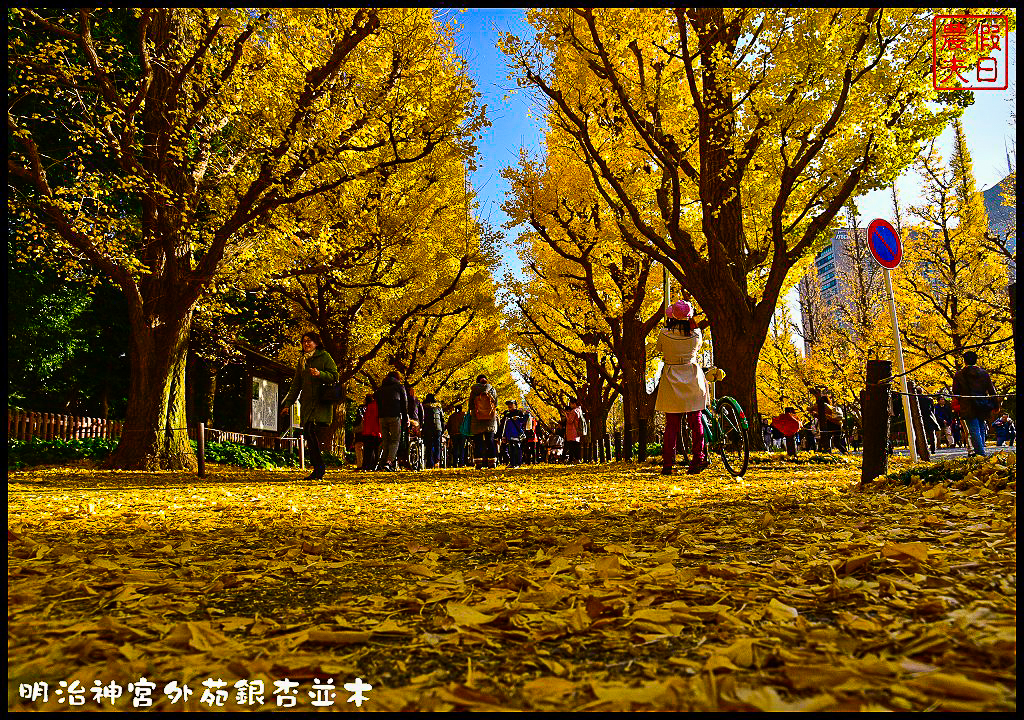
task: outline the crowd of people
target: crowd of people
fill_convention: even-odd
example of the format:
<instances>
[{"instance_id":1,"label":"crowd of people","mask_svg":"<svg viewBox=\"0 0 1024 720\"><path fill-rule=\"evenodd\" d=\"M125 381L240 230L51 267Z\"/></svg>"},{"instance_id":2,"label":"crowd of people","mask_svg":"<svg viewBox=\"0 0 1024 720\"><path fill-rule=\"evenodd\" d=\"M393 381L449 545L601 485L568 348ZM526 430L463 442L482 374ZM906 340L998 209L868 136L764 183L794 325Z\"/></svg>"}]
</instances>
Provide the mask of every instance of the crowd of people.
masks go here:
<instances>
[{"instance_id":1,"label":"crowd of people","mask_svg":"<svg viewBox=\"0 0 1024 720\"><path fill-rule=\"evenodd\" d=\"M1008 413L1000 409L999 397L988 373L977 365L978 358L975 352L964 352L964 366L953 376L951 392L929 394L913 381L908 381L908 393L917 400L925 445L933 453L940 448L968 448L968 455L986 456L985 441L991 430L994 434L996 447L1015 443L1015 426ZM765 425L765 442L768 447L786 447L788 453L795 454L798 450L830 452L835 448L843 452L860 447L863 430L860 417L855 408L846 411L834 404L823 388L813 388L811 404L802 416L795 407L786 407L784 413ZM889 450L890 454L901 437L905 443L904 407L900 394L894 391L890 397L890 427Z\"/></svg>"},{"instance_id":2,"label":"crowd of people","mask_svg":"<svg viewBox=\"0 0 1024 720\"><path fill-rule=\"evenodd\" d=\"M469 390L465 408L457 403L446 412L432 393L419 400L414 389L395 371L389 373L374 393L367 394L357 412L353 438L360 470L391 471L409 467L409 443L422 443L424 468L439 467L443 453L448 467L494 468L500 462L510 467L542 462L571 464L581 462L583 439L589 435L586 418L578 401L572 398L559 424L545 432L530 411L519 407L516 399L505 400L506 409L499 414L497 391L482 374ZM699 473L708 465L700 415L708 400L708 384L696 360L702 341L701 327L693 319L693 307L683 299L668 307L665 327L658 336L657 349L664 355L664 367L655 406L666 418L663 448L663 474L672 475L677 441L684 418L689 428L692 447L689 474ZM990 429L995 432L997 446L1016 442L1014 421L1002 410L989 373L977 366L977 354L964 352L965 366L954 375L951 393L931 396L909 382L910 393L918 399L925 443L933 453L939 447L969 447L970 455L986 455L985 439ZM783 414L764 424L766 446L783 447L793 456L800 450L824 452L856 450L861 445L862 429L858 412L850 407L845 413L822 388L812 388L809 405L803 415L794 407L786 407ZM334 406L327 391L338 379L338 369L316 333L302 335L302 352L289 390L281 404L282 415L301 397L303 412L303 430L312 471L307 479L322 479L326 470L322 451L333 417ZM903 425L903 405L898 393L892 393L890 405L891 427L896 434Z\"/></svg>"},{"instance_id":3,"label":"crowd of people","mask_svg":"<svg viewBox=\"0 0 1024 720\"><path fill-rule=\"evenodd\" d=\"M470 389L465 406L456 402L446 413L434 394L427 394L421 403L411 385L402 383L398 372L391 372L384 380L376 392L366 395L356 414L353 440L359 469L366 471L392 471L412 468L408 455L409 443L423 442L423 467L428 469L441 466L443 449L447 467L473 467L477 469L493 469L500 463L512 467L542 462L580 462L580 443L585 424L583 413L576 400L571 400L563 422L546 432L528 409L520 408L518 400L506 399L504 412L498 412L498 394L485 375L479 375Z\"/></svg>"}]
</instances>

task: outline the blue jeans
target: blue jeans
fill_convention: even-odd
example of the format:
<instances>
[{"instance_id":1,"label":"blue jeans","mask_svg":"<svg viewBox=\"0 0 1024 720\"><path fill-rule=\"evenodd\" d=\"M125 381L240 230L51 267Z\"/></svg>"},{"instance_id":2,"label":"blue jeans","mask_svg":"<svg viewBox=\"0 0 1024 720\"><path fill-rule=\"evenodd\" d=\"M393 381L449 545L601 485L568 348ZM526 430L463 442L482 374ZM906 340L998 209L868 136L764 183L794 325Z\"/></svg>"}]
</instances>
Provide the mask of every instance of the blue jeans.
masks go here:
<instances>
[{"instance_id":1,"label":"blue jeans","mask_svg":"<svg viewBox=\"0 0 1024 720\"><path fill-rule=\"evenodd\" d=\"M982 456L986 456L984 441L984 437L986 429L984 421L979 418L964 418L975 453Z\"/></svg>"},{"instance_id":2,"label":"blue jeans","mask_svg":"<svg viewBox=\"0 0 1024 720\"><path fill-rule=\"evenodd\" d=\"M424 434L423 439L425 444L426 466L428 468L433 468L438 465L440 457L440 437L432 434L430 435Z\"/></svg>"}]
</instances>

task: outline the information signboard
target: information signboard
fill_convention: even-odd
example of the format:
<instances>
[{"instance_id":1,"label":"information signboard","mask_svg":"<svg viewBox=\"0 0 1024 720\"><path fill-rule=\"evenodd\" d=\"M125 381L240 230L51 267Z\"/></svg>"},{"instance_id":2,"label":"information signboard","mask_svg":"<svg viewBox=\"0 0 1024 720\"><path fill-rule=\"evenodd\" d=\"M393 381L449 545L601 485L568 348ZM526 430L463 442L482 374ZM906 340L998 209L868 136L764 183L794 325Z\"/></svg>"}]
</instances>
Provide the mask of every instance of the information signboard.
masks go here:
<instances>
[{"instance_id":1,"label":"information signboard","mask_svg":"<svg viewBox=\"0 0 1024 720\"><path fill-rule=\"evenodd\" d=\"M278 384L262 378L252 377L252 415L251 428L277 432L278 426Z\"/></svg>"}]
</instances>

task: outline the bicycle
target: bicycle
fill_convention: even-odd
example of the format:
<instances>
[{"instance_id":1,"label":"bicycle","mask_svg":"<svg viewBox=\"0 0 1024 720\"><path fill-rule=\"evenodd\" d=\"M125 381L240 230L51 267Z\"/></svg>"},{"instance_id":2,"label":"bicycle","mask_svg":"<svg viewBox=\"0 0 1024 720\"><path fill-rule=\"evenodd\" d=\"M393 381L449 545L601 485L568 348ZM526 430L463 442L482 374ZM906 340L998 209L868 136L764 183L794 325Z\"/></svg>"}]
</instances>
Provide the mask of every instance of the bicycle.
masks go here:
<instances>
[{"instance_id":1,"label":"bicycle","mask_svg":"<svg viewBox=\"0 0 1024 720\"><path fill-rule=\"evenodd\" d=\"M748 436L749 424L738 401L727 395L715 400L709 400L708 405L700 412L704 432L705 452L708 457L714 451L720 455L727 470L733 477L741 477L747 469L749 460L749 440ZM677 442L684 462L688 462L691 445L687 424L683 423L680 429L680 438Z\"/></svg>"}]
</instances>

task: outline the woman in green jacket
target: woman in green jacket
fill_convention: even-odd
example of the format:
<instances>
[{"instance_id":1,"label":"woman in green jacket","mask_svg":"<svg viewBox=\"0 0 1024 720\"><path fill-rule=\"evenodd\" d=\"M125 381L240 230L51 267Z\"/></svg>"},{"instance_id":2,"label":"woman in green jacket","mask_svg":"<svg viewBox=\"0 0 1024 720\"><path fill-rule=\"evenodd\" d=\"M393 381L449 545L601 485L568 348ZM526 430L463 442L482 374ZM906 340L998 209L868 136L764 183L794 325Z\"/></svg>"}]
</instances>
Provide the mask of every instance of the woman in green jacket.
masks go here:
<instances>
[{"instance_id":1,"label":"woman in green jacket","mask_svg":"<svg viewBox=\"0 0 1024 720\"><path fill-rule=\"evenodd\" d=\"M317 480L324 477L326 470L320 446L327 444L327 434L333 418L333 404L323 398L324 388L338 381L337 366L331 355L322 349L322 343L318 333L310 332L302 336L302 352L288 393L282 402L281 414L285 414L297 398L301 401L303 426L303 433L313 471L305 480Z\"/></svg>"}]
</instances>

